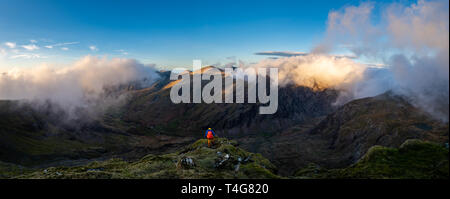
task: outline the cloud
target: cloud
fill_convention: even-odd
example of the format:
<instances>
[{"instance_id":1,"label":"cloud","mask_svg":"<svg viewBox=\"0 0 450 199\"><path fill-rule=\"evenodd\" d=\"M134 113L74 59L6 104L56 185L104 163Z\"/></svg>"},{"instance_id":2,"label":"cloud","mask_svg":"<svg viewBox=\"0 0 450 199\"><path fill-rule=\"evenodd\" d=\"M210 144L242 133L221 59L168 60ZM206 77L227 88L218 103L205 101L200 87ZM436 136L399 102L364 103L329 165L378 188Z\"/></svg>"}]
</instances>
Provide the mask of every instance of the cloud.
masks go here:
<instances>
[{"instance_id":1,"label":"cloud","mask_svg":"<svg viewBox=\"0 0 450 199\"><path fill-rule=\"evenodd\" d=\"M14 55L9 58L14 59L21 58L28 59L34 59L43 58L47 58L47 57L39 55L40 54L17 54L19 55Z\"/></svg>"},{"instance_id":2,"label":"cloud","mask_svg":"<svg viewBox=\"0 0 450 199\"><path fill-rule=\"evenodd\" d=\"M366 52L370 49L370 45L376 46L379 43L373 38L380 39L381 30L372 26L372 20L371 15L375 5L370 2L365 2L357 6L348 6L339 10L332 11L328 14L327 29L326 35L322 42L314 48L313 53L330 53L337 46L349 46L354 54L358 56L360 55L360 51ZM355 45L354 41L359 41ZM360 48L362 47L369 47L369 48Z\"/></svg>"},{"instance_id":3,"label":"cloud","mask_svg":"<svg viewBox=\"0 0 450 199\"><path fill-rule=\"evenodd\" d=\"M92 45L88 47L90 48L89 49L92 51L98 51L98 48L96 46Z\"/></svg>"},{"instance_id":4,"label":"cloud","mask_svg":"<svg viewBox=\"0 0 450 199\"><path fill-rule=\"evenodd\" d=\"M16 47L16 43L12 42L7 42L4 44L10 48L15 48Z\"/></svg>"},{"instance_id":5,"label":"cloud","mask_svg":"<svg viewBox=\"0 0 450 199\"><path fill-rule=\"evenodd\" d=\"M1 48L0 49L0 57L2 57L6 56L7 53L5 49Z\"/></svg>"},{"instance_id":6,"label":"cloud","mask_svg":"<svg viewBox=\"0 0 450 199\"><path fill-rule=\"evenodd\" d=\"M282 51L266 51L262 52L258 52L253 54L257 55L272 56L267 58L272 59L276 59L279 58L275 56L284 57L302 56L306 56L311 54L310 53L300 52ZM330 55L333 56L335 58L343 58L354 59L358 57L354 55Z\"/></svg>"},{"instance_id":7,"label":"cloud","mask_svg":"<svg viewBox=\"0 0 450 199\"><path fill-rule=\"evenodd\" d=\"M34 44L31 44L27 45L22 45L21 47L29 51L31 51L39 49L39 47Z\"/></svg>"},{"instance_id":8,"label":"cloud","mask_svg":"<svg viewBox=\"0 0 450 199\"><path fill-rule=\"evenodd\" d=\"M37 41L35 40L30 40L30 43L37 43Z\"/></svg>"},{"instance_id":9,"label":"cloud","mask_svg":"<svg viewBox=\"0 0 450 199\"><path fill-rule=\"evenodd\" d=\"M308 53L300 52L281 51L266 51L262 52L257 52L253 54L258 55L275 56L290 57L293 56L303 56L308 55Z\"/></svg>"},{"instance_id":10,"label":"cloud","mask_svg":"<svg viewBox=\"0 0 450 199\"><path fill-rule=\"evenodd\" d=\"M69 49L70 48L64 47L62 47L61 50L68 51Z\"/></svg>"},{"instance_id":11,"label":"cloud","mask_svg":"<svg viewBox=\"0 0 450 199\"><path fill-rule=\"evenodd\" d=\"M322 54L307 54L302 56L284 57L276 59L266 59L252 65L251 67L260 68L276 67L279 68L279 82L280 86L290 85L291 84L309 87L315 89L320 90L328 88L334 88L343 91L352 91L357 89L353 86L364 78L364 73L367 68L366 65L358 63L353 60L346 58L339 58L335 56Z\"/></svg>"},{"instance_id":12,"label":"cloud","mask_svg":"<svg viewBox=\"0 0 450 199\"><path fill-rule=\"evenodd\" d=\"M381 60L386 67L385 76L390 78L390 87L383 83L387 80L379 78L364 80L371 83L371 87L378 87L378 90L391 90L408 98L412 104L421 108L437 118L448 121L449 112L449 1L428 1L420 0L415 3L407 4L392 4L381 8L381 18L374 13L377 4L369 3L363 3L358 6L350 6L329 13L326 36L320 44L315 49L312 53L329 53L341 46L345 46L358 57L364 57L372 59Z\"/></svg>"},{"instance_id":13,"label":"cloud","mask_svg":"<svg viewBox=\"0 0 450 199\"><path fill-rule=\"evenodd\" d=\"M77 44L80 42L66 42L64 43L59 43L51 45L46 45L45 48L51 49L55 47L62 46Z\"/></svg>"},{"instance_id":14,"label":"cloud","mask_svg":"<svg viewBox=\"0 0 450 199\"><path fill-rule=\"evenodd\" d=\"M147 86L160 77L153 68L132 59L122 59L116 58L110 59L87 56L67 67L61 67L45 65L29 68L14 68L0 75L0 99L23 100L31 101L37 105L44 102L49 101L58 105L64 109L69 113L73 113L77 108L85 108L90 109L97 105L101 105L107 102L110 103L115 100L107 98L107 91L122 85L127 85L134 82L138 82L143 86Z\"/></svg>"},{"instance_id":15,"label":"cloud","mask_svg":"<svg viewBox=\"0 0 450 199\"><path fill-rule=\"evenodd\" d=\"M340 104L352 99L377 95L388 90L405 97L414 105L429 113L436 118L448 121L449 113L449 1L420 1L409 4L396 4L384 5L377 10L378 3L362 3L358 6L348 6L338 10L331 11L328 16L327 29L324 39L309 53L277 51L258 52L254 54L273 56L256 64L252 67L279 67L279 85L295 84L318 89L333 88L341 91L337 103ZM376 64L364 64L356 62L353 58L360 58L370 60L375 60ZM354 55L332 55L333 52L340 51L343 47Z\"/></svg>"},{"instance_id":16,"label":"cloud","mask_svg":"<svg viewBox=\"0 0 450 199\"><path fill-rule=\"evenodd\" d=\"M128 52L122 49L117 50L115 51L118 52L123 55L128 55ZM96 48L95 47L95 49L96 49ZM92 49L91 48L91 50L92 50Z\"/></svg>"}]
</instances>

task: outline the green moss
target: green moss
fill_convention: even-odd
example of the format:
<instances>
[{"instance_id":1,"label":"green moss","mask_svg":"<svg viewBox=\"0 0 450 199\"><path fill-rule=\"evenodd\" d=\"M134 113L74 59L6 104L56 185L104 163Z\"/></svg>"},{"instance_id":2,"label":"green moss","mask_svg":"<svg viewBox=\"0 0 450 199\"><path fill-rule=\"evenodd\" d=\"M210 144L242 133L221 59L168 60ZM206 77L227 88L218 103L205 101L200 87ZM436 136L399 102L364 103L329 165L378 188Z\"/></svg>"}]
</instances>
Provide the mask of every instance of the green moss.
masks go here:
<instances>
[{"instance_id":1,"label":"green moss","mask_svg":"<svg viewBox=\"0 0 450 199\"><path fill-rule=\"evenodd\" d=\"M301 170L296 173L297 177L310 176L317 178L372 178L381 179L385 178L420 179L449 179L449 151L444 147L439 145L418 140L408 140L399 148L390 148L379 146L374 146L355 164L347 168L341 169L321 170L316 174L311 175L311 172L308 172L308 168Z\"/></svg>"},{"instance_id":2,"label":"green moss","mask_svg":"<svg viewBox=\"0 0 450 199\"><path fill-rule=\"evenodd\" d=\"M0 179L5 179L10 178L16 176L27 174L32 172L35 171L35 170L25 167L9 163L1 162L0 160Z\"/></svg>"},{"instance_id":3,"label":"green moss","mask_svg":"<svg viewBox=\"0 0 450 199\"><path fill-rule=\"evenodd\" d=\"M135 162L126 162L119 159L113 159L106 161L98 162L94 162L84 166L72 167L55 167L25 175L18 176L18 178L88 178L96 178L163 178L187 179L198 178L279 178L279 176L275 175L276 167L259 154L250 153L237 147L237 143L223 138L217 138L215 144L212 148L208 148L206 140L199 140L180 151L173 153L161 155L148 155ZM194 165L187 167L183 165L182 160L186 158L191 159ZM226 160L219 166L217 166L222 160Z\"/></svg>"},{"instance_id":4,"label":"green moss","mask_svg":"<svg viewBox=\"0 0 450 199\"><path fill-rule=\"evenodd\" d=\"M312 163L307 166L307 167L300 169L299 170L295 172L294 176L297 176L303 178L315 178L318 173L324 172L319 166Z\"/></svg>"},{"instance_id":5,"label":"green moss","mask_svg":"<svg viewBox=\"0 0 450 199\"><path fill-rule=\"evenodd\" d=\"M265 165L262 165L254 163L252 163L248 164L242 165L241 170L244 174L250 178L263 179L268 178L272 179L273 178L282 178L280 177L275 175L268 169L263 166Z\"/></svg>"}]
</instances>

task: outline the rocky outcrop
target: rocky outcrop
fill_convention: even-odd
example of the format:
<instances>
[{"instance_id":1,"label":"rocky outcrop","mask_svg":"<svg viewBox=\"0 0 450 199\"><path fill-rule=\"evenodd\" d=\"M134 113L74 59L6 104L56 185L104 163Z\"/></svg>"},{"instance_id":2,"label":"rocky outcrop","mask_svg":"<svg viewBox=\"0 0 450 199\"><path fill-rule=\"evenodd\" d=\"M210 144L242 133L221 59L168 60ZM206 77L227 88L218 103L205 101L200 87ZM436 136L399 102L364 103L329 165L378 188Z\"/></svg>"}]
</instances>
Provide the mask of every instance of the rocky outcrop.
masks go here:
<instances>
[{"instance_id":1,"label":"rocky outcrop","mask_svg":"<svg viewBox=\"0 0 450 199\"><path fill-rule=\"evenodd\" d=\"M281 178L274 174L277 168L259 154L250 153L235 146L236 142L228 140L224 138L218 138L213 148L208 148L205 140L200 140L186 147L182 150L172 153L161 155L156 155L150 154L135 162L128 162L118 159L112 159L107 161L95 162L89 164L85 166L71 167L53 167L13 177L15 178L37 178L68 179L105 178L160 178L169 179L173 178L178 179L207 178L259 178ZM247 159L244 162L242 158Z\"/></svg>"},{"instance_id":2,"label":"rocky outcrop","mask_svg":"<svg viewBox=\"0 0 450 199\"><path fill-rule=\"evenodd\" d=\"M378 145L388 147L398 147L408 139L419 139L441 144L448 142L448 124L434 119L421 110L416 108L400 97L388 93L381 95L352 101L342 106L335 112L325 117L300 124L270 136L250 136L238 139L242 147L252 152L258 152L269 159L279 168L282 175L290 175L299 168L306 167L311 164L327 168L343 168L355 163L373 146Z\"/></svg>"},{"instance_id":3,"label":"rocky outcrop","mask_svg":"<svg viewBox=\"0 0 450 199\"><path fill-rule=\"evenodd\" d=\"M225 136L230 136L234 138L252 134L259 134L263 131L266 133L274 133L292 126L317 117L326 115L334 111L336 107L333 105L339 92L330 89L326 90L316 91L308 87L296 86L292 85L280 87L279 92L278 111L272 115L263 115L259 114L259 108L262 104L256 103L209 104L203 103L198 104L192 103L187 103L175 104L170 101L170 91L171 85L176 83L176 81L169 81L169 73L166 72L161 75L161 80L151 87L134 92L133 97L124 109L124 114L120 117L125 121L131 122L135 125L139 125L139 129L154 132L158 131L167 134L187 136L185 135L197 135L199 129L203 129L209 127L214 127L215 131L220 133ZM201 85L205 85L209 81L203 81Z\"/></svg>"},{"instance_id":4,"label":"rocky outcrop","mask_svg":"<svg viewBox=\"0 0 450 199\"><path fill-rule=\"evenodd\" d=\"M313 165L298 171L296 173L297 178L345 178L374 179L396 178L397 179L449 179L449 151L442 145L435 144L418 140L407 140L398 148L394 148L379 146L372 146L364 156L356 163L346 168L340 169L333 169L329 170Z\"/></svg>"}]
</instances>

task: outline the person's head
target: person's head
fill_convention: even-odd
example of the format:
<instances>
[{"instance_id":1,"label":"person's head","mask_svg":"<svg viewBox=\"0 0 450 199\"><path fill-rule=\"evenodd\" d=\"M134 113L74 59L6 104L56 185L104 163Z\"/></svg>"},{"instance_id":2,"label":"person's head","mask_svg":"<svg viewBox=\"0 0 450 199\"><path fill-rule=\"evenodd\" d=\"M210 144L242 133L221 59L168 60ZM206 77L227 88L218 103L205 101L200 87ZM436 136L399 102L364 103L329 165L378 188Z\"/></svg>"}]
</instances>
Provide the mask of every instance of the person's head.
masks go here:
<instances>
[{"instance_id":1,"label":"person's head","mask_svg":"<svg viewBox=\"0 0 450 199\"><path fill-rule=\"evenodd\" d=\"M211 130L211 128L208 128L208 130Z\"/></svg>"}]
</instances>

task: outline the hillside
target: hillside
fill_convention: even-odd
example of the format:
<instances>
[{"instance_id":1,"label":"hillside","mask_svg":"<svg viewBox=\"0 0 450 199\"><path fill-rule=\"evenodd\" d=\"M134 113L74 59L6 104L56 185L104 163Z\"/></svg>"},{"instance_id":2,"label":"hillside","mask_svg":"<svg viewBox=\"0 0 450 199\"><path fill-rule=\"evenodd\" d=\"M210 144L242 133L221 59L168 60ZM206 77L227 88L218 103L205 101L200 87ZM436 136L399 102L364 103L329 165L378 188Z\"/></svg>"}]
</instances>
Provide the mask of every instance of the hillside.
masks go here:
<instances>
[{"instance_id":1,"label":"hillside","mask_svg":"<svg viewBox=\"0 0 450 199\"><path fill-rule=\"evenodd\" d=\"M400 96L396 96L391 93L386 93L381 95L352 101L338 108L336 112L332 113L325 117L296 125L274 135L266 136L249 136L238 140L242 147L252 152L258 152L278 166L281 174L290 175L299 168L307 166L312 163L327 168L343 168L355 163L373 146L377 145L396 148L409 139L419 139L440 144L448 143L449 134L448 123L443 123L434 119L422 111L414 107Z\"/></svg>"},{"instance_id":2,"label":"hillside","mask_svg":"<svg viewBox=\"0 0 450 199\"><path fill-rule=\"evenodd\" d=\"M281 178L274 174L277 168L259 154L250 153L237 147L236 142L228 140L224 138L218 138L213 148L208 148L205 140L199 140L177 152L161 155L156 155L150 154L134 162L128 162L118 159L111 159L106 161L94 162L84 166L72 167L53 167L22 175L16 176L16 178L54 178L58 179L101 178L155 178L172 179L227 178L259 178Z\"/></svg>"},{"instance_id":3,"label":"hillside","mask_svg":"<svg viewBox=\"0 0 450 199\"><path fill-rule=\"evenodd\" d=\"M54 167L39 169L33 169L0 162L0 178L51 179L109 179L113 178L126 179L153 179L157 178L168 179L217 179L228 178L249 179L282 178L277 174L277 168L266 159L259 154L250 153L238 147L237 142L218 137L213 148L208 148L205 139L199 140L177 152L160 155L149 154L139 160L130 162L119 159L112 159L104 161L96 161L86 165L70 167ZM408 140L398 148L374 146L356 163L345 168L337 169L328 169L315 164L311 164L304 168L299 169L289 178L298 179L328 179L332 178L347 179L359 178L364 179L400 178L411 179L449 179L449 154L448 147L418 140Z\"/></svg>"},{"instance_id":4,"label":"hillside","mask_svg":"<svg viewBox=\"0 0 450 199\"><path fill-rule=\"evenodd\" d=\"M367 153L355 164L343 169L335 169L327 170L313 164L306 168L297 171L295 175L299 178L338 178L379 179L391 178L400 179L449 179L449 149L443 146L418 140L408 140L398 148L393 148L378 146L371 147Z\"/></svg>"},{"instance_id":5,"label":"hillside","mask_svg":"<svg viewBox=\"0 0 450 199\"><path fill-rule=\"evenodd\" d=\"M279 93L278 112L272 115L260 115L258 110L261 104L257 103L231 103L211 104L201 103L197 104L193 103L187 103L175 104L170 101L170 86L179 81L168 81L170 72L164 72L160 75L162 79L153 86L147 89L143 89L135 91L129 104L124 107L124 111L120 118L124 121L131 122L136 126L136 130L152 132L161 132L165 134L187 136L196 136L198 133L198 129L204 129L210 127L214 127L215 131L223 135L230 136L234 138L247 135L264 133L271 134L287 128L301 122L321 116L326 115L334 111L336 107L332 105L336 98L338 93L334 90L329 90L315 91L311 88L292 85L280 88ZM202 86L209 82L204 80Z\"/></svg>"},{"instance_id":6,"label":"hillside","mask_svg":"<svg viewBox=\"0 0 450 199\"><path fill-rule=\"evenodd\" d=\"M202 138L204 129L212 127L219 136L235 140L243 150L253 153L260 153L278 168L277 174L283 176L291 176L300 168L313 164L325 169L342 169L354 164L374 145L397 148L408 139L417 139L440 144L448 143L448 124L434 119L423 111L413 106L405 99L390 92L377 96L354 100L340 106L332 105L338 94L336 90L315 90L304 87L290 85L279 89L279 111L273 115L258 115L258 104L173 104L169 98L170 86L176 82L168 79L169 72L161 71L159 80L149 87L142 88L136 84L121 87L118 92L127 96L122 104L107 109L96 117L86 114L81 109L79 119L68 120L63 110L50 103L37 107L30 103L18 101L0 101L0 161L38 169L54 166L79 166L86 165L94 161L102 161L113 158L134 162L149 154L158 155L175 153L196 140Z\"/></svg>"}]
</instances>

